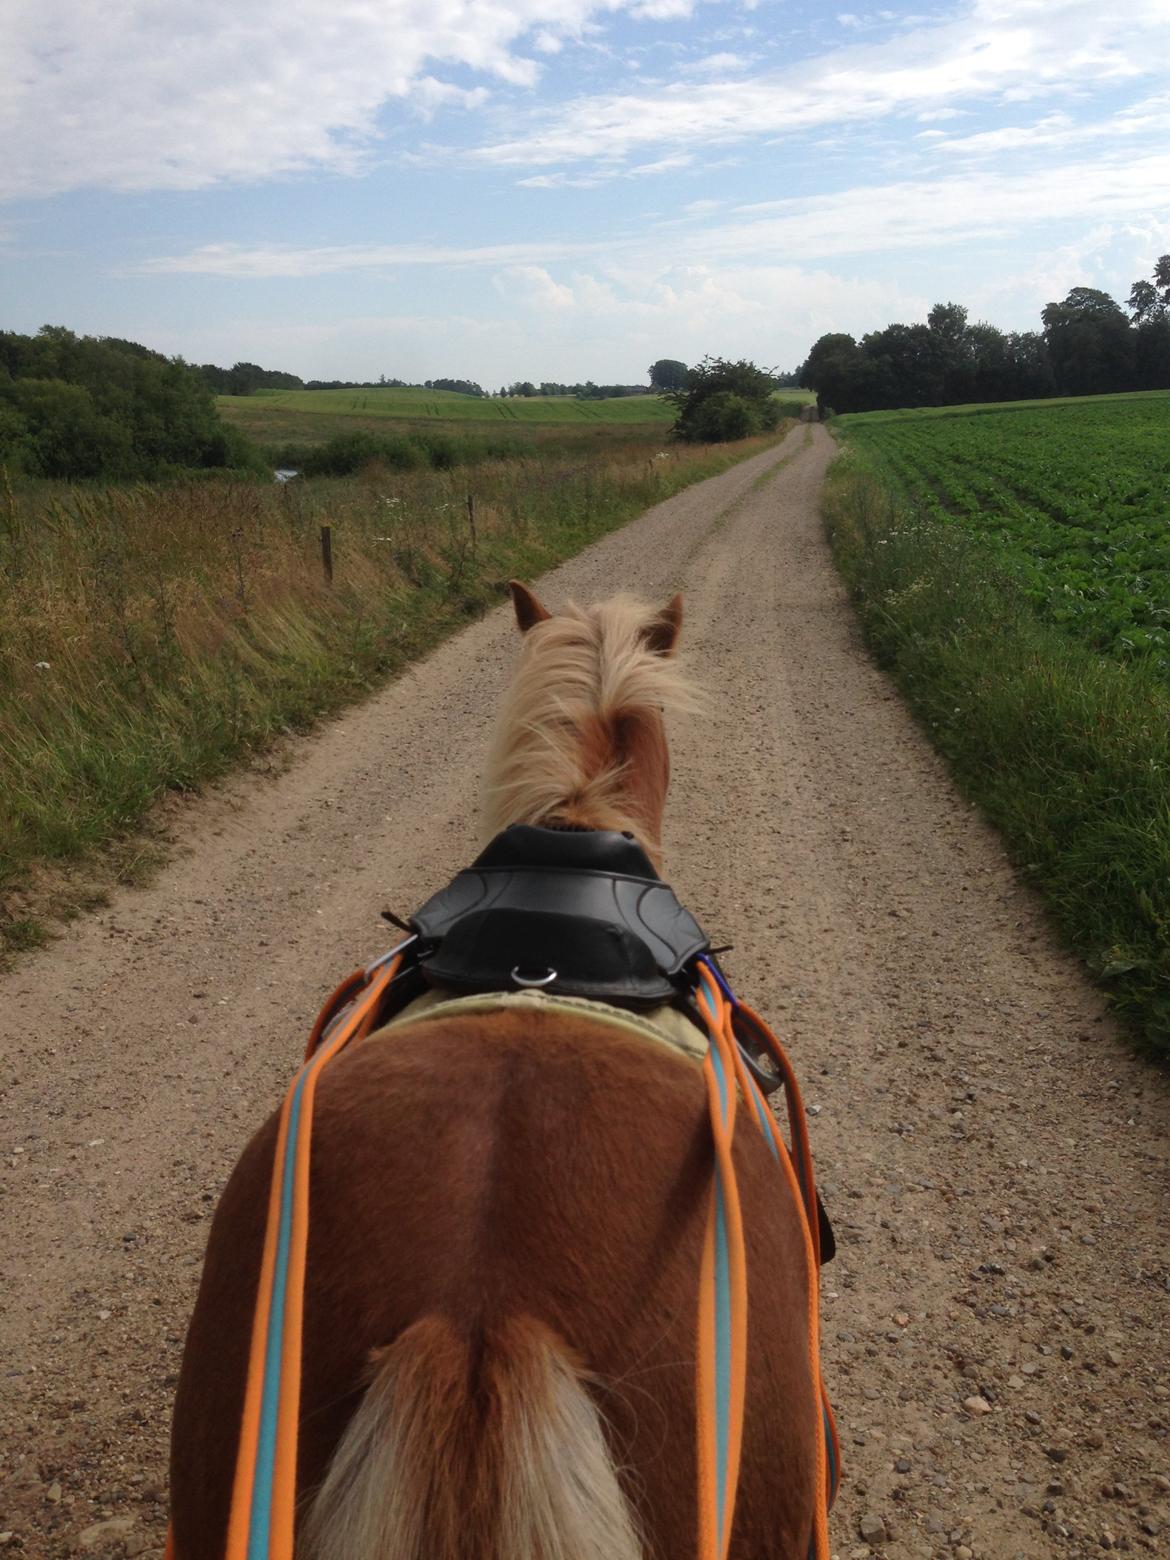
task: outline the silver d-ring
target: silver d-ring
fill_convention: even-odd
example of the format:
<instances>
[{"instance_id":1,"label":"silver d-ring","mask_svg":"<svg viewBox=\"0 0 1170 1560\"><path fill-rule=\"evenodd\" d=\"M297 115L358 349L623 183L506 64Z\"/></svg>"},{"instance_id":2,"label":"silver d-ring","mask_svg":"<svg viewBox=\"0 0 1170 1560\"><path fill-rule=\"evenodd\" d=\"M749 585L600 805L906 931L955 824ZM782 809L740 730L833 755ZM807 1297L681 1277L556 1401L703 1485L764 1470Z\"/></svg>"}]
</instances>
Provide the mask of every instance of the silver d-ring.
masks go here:
<instances>
[{"instance_id":1,"label":"silver d-ring","mask_svg":"<svg viewBox=\"0 0 1170 1560\"><path fill-rule=\"evenodd\" d=\"M528 989L535 988L541 988L551 985L557 978L558 972L550 967L545 975L538 977L531 977L523 976L518 966L511 971L511 979L517 987Z\"/></svg>"}]
</instances>

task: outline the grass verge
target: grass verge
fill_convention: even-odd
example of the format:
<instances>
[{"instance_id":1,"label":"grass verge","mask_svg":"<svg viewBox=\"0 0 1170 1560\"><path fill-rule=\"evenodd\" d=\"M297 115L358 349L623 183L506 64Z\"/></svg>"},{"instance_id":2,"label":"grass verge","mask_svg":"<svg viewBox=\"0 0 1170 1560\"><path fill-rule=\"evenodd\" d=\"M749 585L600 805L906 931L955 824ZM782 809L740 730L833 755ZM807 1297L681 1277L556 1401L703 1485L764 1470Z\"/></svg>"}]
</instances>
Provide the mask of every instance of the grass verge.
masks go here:
<instances>
[{"instance_id":1,"label":"grass verge","mask_svg":"<svg viewBox=\"0 0 1170 1560\"><path fill-rule=\"evenodd\" d=\"M823 505L833 550L876 658L890 672L965 792L998 827L1017 866L1040 891L1065 942L1079 954L1147 1053L1170 1058L1170 693L1156 671L1139 661L1120 666L1037 618L1019 586L1003 574L988 547L956 527L925 517L900 502L854 452L846 450L830 471Z\"/></svg>"},{"instance_id":2,"label":"grass verge","mask_svg":"<svg viewBox=\"0 0 1170 1560\"><path fill-rule=\"evenodd\" d=\"M770 436L732 446L662 448L655 439L582 460L556 450L479 464L474 470L391 470L374 462L354 478L287 484L230 480L116 489L0 488L0 946L27 947L39 936L33 912L47 897L28 891L46 864L77 862L135 831L164 792L194 788L267 744L360 696L468 619L499 603L509 576L534 577L659 501L774 444ZM323 576L320 531L327 520L333 529L333 584ZM63 913L59 894L48 913Z\"/></svg>"}]
</instances>

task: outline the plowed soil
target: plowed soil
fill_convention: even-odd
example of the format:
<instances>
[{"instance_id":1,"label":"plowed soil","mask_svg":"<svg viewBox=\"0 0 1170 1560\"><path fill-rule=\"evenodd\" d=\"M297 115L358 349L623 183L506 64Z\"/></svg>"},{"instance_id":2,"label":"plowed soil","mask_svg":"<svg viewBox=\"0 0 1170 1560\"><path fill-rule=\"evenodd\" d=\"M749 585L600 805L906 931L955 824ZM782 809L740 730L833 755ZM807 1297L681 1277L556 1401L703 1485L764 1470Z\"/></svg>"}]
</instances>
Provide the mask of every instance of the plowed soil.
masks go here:
<instances>
[{"instance_id":1,"label":"plowed soil","mask_svg":"<svg viewBox=\"0 0 1170 1560\"><path fill-rule=\"evenodd\" d=\"M674 728L667 868L677 890L721 944L734 982L786 1038L804 1084L820 1174L841 1249L825 1273L826 1366L842 1429L847 1478L832 1522L836 1554L995 1560L1163 1550L1170 1527L1170 1237L1166 1184L1170 1110L1164 1078L1130 1057L1093 992L1054 944L1040 911L863 648L822 537L816 494L834 447L815 427L657 508L539 582L550 603L631 589L652 600L686 592L688 664L711 695L711 714ZM387 945L382 907L408 911L469 858L477 839L475 792L493 711L509 668L514 629L503 607L298 748L279 778L246 777L185 809L172 862L149 888L127 891L0 980L3 1104L0 1119L0 1545L36 1557L162 1554L169 1405L212 1207L243 1142L282 1094L319 1003L340 976Z\"/></svg>"}]
</instances>

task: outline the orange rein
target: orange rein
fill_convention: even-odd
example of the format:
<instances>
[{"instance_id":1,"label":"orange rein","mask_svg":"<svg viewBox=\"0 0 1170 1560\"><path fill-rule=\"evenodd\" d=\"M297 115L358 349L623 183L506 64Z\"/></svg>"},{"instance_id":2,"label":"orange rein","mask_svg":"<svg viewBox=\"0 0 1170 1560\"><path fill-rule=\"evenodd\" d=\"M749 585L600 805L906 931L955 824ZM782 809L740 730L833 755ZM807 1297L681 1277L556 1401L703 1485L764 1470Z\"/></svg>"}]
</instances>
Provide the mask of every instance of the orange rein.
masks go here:
<instances>
[{"instance_id":1,"label":"orange rein","mask_svg":"<svg viewBox=\"0 0 1170 1560\"><path fill-rule=\"evenodd\" d=\"M365 971L357 971L338 986L318 1017L307 1046L304 1064L282 1104L252 1336L225 1555L225 1560L293 1560L301 1377L303 1308L309 1225L309 1179L314 1095L320 1073L352 1040L364 1038L376 1023L384 993L402 965L398 952ZM175 1560L174 1532L168 1531L166 1560Z\"/></svg>"},{"instance_id":2,"label":"orange rein","mask_svg":"<svg viewBox=\"0 0 1170 1560\"><path fill-rule=\"evenodd\" d=\"M698 960L698 1005L711 1041L703 1066L715 1152L711 1195L701 1263L698 1327L696 1420L698 1458L699 1560L728 1560L741 1456L746 1391L748 1298L744 1229L733 1156L737 1103L744 1104L774 1155L801 1213L809 1291L807 1342L812 1379L819 1384L819 1224L805 1116L795 1076L783 1048L758 1016L731 997L720 972L706 958ZM224 1560L293 1560L304 1293L309 1227L309 1179L314 1095L321 1071L352 1041L364 1038L378 1021L385 992L403 964L403 949L346 978L326 1004L310 1035L304 1063L281 1109ZM817 1428L817 1472L810 1560L829 1560L827 1514L837 1461L836 1429L821 1386ZM791 1156L771 1110L743 1062L736 1031L737 1018L774 1058L785 1086L793 1145ZM174 1534L168 1530L166 1560L175 1560Z\"/></svg>"},{"instance_id":3,"label":"orange rein","mask_svg":"<svg viewBox=\"0 0 1170 1560\"><path fill-rule=\"evenodd\" d=\"M731 1155L734 1134L736 1087L774 1155L801 1214L808 1283L807 1345L812 1380L818 1384L817 1467L811 1558L830 1560L827 1517L836 1478L830 1474L839 1461L835 1426L820 1374L819 1297L819 1230L813 1169L804 1109L794 1071L780 1042L757 1015L735 999L728 1000L721 975L707 959L699 959L699 1004L711 1041L704 1067L716 1154L716 1169L704 1251L700 1298L697 1374L697 1404L700 1560L728 1560L738 1478L746 1384L748 1295L742 1215ZM737 1012L746 1016L754 1038L763 1041L783 1078L794 1148L800 1167L799 1178L771 1108L745 1066L734 1028ZM720 1302L714 1264L721 1220L727 1224L729 1325L726 1330L731 1357L724 1367L727 1424L725 1456L720 1462L715 1439L720 1368L715 1312Z\"/></svg>"}]
</instances>

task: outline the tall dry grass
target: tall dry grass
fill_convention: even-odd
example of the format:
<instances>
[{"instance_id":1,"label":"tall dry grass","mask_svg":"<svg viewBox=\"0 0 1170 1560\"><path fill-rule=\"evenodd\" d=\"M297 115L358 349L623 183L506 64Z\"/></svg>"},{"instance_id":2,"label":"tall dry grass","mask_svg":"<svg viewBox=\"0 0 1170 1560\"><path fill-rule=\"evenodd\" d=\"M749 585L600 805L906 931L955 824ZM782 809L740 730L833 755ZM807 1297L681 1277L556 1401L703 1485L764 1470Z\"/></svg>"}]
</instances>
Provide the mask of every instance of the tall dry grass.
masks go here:
<instances>
[{"instance_id":1,"label":"tall dry grass","mask_svg":"<svg viewBox=\"0 0 1170 1560\"><path fill-rule=\"evenodd\" d=\"M461 621L497 602L510 575L535 575L646 507L773 442L758 439L733 447L665 449L656 443L622 447L592 461L550 450L466 470L403 472L369 469L357 478L286 485L226 480L128 488L0 487L0 907L37 863L75 858L136 825L164 790L195 787L280 732L301 727L366 690ZM334 581L323 578L319 535L323 520L333 524ZM474 538L468 510L469 489L474 499Z\"/></svg>"}]
</instances>

